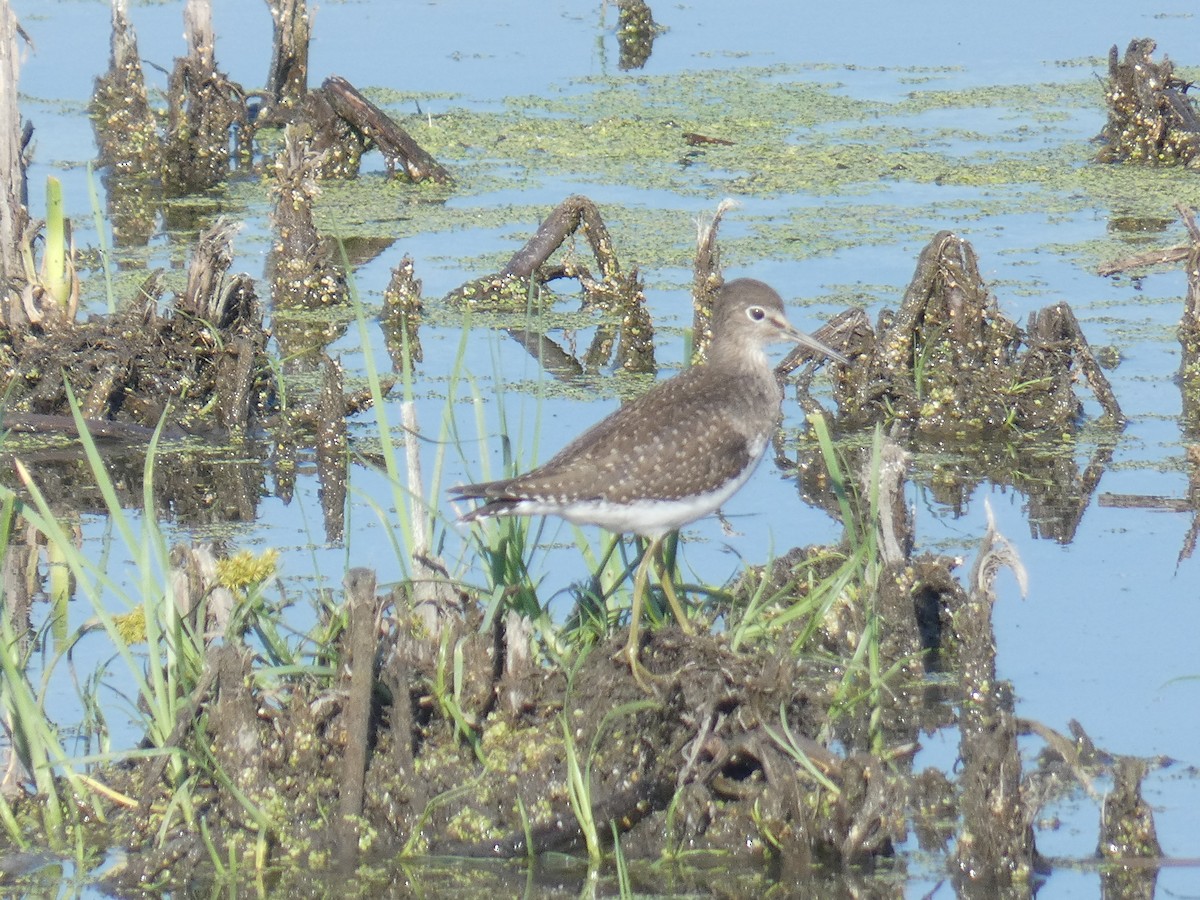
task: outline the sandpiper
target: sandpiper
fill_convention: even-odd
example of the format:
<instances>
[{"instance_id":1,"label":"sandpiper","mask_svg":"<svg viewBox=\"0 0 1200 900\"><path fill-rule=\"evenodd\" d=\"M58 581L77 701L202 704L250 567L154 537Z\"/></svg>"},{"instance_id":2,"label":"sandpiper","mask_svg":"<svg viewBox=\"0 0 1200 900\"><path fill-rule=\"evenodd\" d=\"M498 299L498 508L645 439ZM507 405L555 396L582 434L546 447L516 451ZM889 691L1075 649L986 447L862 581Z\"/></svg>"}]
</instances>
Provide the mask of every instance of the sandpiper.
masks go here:
<instances>
[{"instance_id":1,"label":"sandpiper","mask_svg":"<svg viewBox=\"0 0 1200 900\"><path fill-rule=\"evenodd\" d=\"M492 516L557 515L573 523L599 526L615 533L635 533L650 541L635 572L629 634L623 653L640 682L639 631L643 596L650 570L670 532L714 512L746 482L764 454L780 418L782 388L763 349L772 342L789 341L807 346L844 365L849 360L788 323L779 293L760 280L740 279L725 283L714 304L708 359L657 385L583 433L543 465L515 478L451 488L456 496L486 501L460 518L464 523ZM670 580L659 572L659 581L681 629L692 632Z\"/></svg>"}]
</instances>

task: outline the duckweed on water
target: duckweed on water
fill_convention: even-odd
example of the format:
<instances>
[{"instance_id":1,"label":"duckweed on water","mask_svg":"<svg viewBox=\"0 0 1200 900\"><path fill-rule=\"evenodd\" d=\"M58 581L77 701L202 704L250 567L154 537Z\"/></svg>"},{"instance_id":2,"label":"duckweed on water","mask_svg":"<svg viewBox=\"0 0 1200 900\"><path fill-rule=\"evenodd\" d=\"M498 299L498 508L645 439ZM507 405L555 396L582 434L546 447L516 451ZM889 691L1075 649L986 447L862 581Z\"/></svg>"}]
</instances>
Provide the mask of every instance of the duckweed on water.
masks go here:
<instances>
[{"instance_id":1,"label":"duckweed on water","mask_svg":"<svg viewBox=\"0 0 1200 900\"><path fill-rule=\"evenodd\" d=\"M599 77L575 81L554 95L512 97L499 112L455 110L432 116L412 116L404 124L456 173L458 203L423 202L409 210L425 233L489 227L514 240L546 211L544 206L496 202L496 192L529 192L561 179L627 186L657 195L654 204L605 205L609 224L626 257L649 269L686 265L691 251L691 216L663 204L661 193L757 196L802 195L830 199L864 197L829 227L829 213L819 205L790 212L789 233L777 237L778 220L738 214L752 234L725 236L733 259L826 254L871 241L885 223L902 228L912 209L889 199L890 185L931 184L948 189L931 203L930 215L963 215L962 189L971 189L970 217L1033 212L1063 216L1097 206L1131 216L1163 215L1175 202L1200 203L1200 185L1174 171L1092 165L1093 146L1069 124L1078 115L1094 117L1097 131L1103 123L1103 86L1093 77L1058 83L947 90L915 90L896 103L856 99L836 82L820 81L832 68L779 66L657 76ZM328 209L353 209L356 220L369 232L372 221L394 234L400 193L338 185L329 187L321 203ZM690 131L734 141L733 146L688 147L682 136ZM492 258L461 260L469 271L488 270L508 249L502 248ZM931 111L958 113L959 122L927 117ZM987 129L980 130L980 110L987 110ZM928 229L914 225L914 238ZM1100 59L1077 64L1102 66ZM1095 249L1080 255L1090 262Z\"/></svg>"}]
</instances>

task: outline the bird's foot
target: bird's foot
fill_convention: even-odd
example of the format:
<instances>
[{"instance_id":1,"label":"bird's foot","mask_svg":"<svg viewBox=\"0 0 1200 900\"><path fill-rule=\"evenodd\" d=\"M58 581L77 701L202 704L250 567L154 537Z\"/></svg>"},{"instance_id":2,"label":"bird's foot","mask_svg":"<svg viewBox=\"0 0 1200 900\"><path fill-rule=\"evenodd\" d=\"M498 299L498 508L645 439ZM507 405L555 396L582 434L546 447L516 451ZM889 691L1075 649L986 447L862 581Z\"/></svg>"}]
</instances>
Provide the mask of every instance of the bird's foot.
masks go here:
<instances>
[{"instance_id":1,"label":"bird's foot","mask_svg":"<svg viewBox=\"0 0 1200 900\"><path fill-rule=\"evenodd\" d=\"M629 666L633 679L642 690L649 694L656 694L655 684L662 682L661 678L650 673L640 662L640 648L635 644L626 643L612 658L616 662L622 662Z\"/></svg>"}]
</instances>

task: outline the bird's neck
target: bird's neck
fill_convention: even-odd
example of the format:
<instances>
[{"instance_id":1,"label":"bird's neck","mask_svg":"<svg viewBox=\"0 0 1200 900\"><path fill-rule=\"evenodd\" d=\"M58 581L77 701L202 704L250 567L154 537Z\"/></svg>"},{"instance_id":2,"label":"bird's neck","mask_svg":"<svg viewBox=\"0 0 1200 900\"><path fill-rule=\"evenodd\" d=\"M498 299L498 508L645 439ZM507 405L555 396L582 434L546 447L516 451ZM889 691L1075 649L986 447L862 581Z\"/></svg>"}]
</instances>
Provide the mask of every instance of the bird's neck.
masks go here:
<instances>
[{"instance_id":1,"label":"bird's neck","mask_svg":"<svg viewBox=\"0 0 1200 900\"><path fill-rule=\"evenodd\" d=\"M710 363L716 363L728 370L738 370L757 377L770 377L773 373L773 368L762 347L758 345L746 346L717 341L710 345L708 358Z\"/></svg>"}]
</instances>

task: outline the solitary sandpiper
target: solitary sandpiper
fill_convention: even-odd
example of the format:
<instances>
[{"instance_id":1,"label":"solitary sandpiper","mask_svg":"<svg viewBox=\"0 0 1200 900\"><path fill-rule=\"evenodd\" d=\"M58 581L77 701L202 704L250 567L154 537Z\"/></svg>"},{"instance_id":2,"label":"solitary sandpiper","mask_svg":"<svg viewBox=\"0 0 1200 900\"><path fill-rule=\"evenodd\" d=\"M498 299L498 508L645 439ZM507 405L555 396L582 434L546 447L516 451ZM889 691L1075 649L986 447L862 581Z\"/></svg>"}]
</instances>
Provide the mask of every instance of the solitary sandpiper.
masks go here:
<instances>
[{"instance_id":1,"label":"solitary sandpiper","mask_svg":"<svg viewBox=\"0 0 1200 900\"><path fill-rule=\"evenodd\" d=\"M515 478L451 488L456 496L486 501L462 517L464 523L491 516L557 515L573 523L596 525L616 533L632 532L650 540L635 573L629 635L623 653L640 681L639 634L642 601L649 573L666 535L715 511L746 482L764 454L779 419L783 391L763 348L773 342L787 341L803 344L845 365L849 360L788 323L781 297L767 284L750 278L726 282L714 303L711 342L706 360L657 385L583 433L542 466ZM660 572L659 581L681 629L692 632L671 583Z\"/></svg>"}]
</instances>

